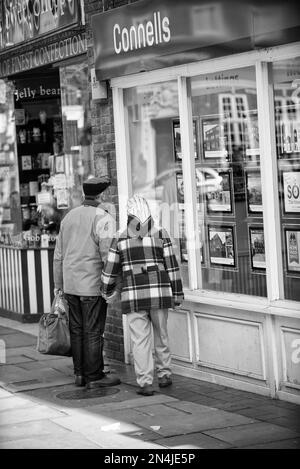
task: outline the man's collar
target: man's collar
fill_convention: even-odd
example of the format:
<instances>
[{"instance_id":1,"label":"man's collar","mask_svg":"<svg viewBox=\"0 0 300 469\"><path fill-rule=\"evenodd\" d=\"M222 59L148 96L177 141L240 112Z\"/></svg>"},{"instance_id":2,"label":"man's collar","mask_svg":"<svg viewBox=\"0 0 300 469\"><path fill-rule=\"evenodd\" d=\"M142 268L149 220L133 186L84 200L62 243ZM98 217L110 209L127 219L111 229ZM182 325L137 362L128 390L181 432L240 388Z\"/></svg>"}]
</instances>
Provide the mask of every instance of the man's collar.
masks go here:
<instances>
[{"instance_id":1,"label":"man's collar","mask_svg":"<svg viewBox=\"0 0 300 469\"><path fill-rule=\"evenodd\" d=\"M84 202L83 200L83 205L86 206L90 206L97 207L99 206L99 202L94 198L85 197Z\"/></svg>"}]
</instances>

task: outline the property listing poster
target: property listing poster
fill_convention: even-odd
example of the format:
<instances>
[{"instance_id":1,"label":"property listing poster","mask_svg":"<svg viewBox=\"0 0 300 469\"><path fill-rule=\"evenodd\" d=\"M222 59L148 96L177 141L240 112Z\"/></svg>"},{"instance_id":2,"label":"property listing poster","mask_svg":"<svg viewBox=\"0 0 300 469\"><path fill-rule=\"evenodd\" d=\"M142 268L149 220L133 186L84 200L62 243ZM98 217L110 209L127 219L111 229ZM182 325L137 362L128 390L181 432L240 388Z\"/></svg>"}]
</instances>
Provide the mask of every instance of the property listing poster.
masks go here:
<instances>
[{"instance_id":1,"label":"property listing poster","mask_svg":"<svg viewBox=\"0 0 300 469\"><path fill-rule=\"evenodd\" d=\"M291 172L283 172L283 179L284 201L284 208L286 213L300 213L300 171L295 171Z\"/></svg>"},{"instance_id":2,"label":"property listing poster","mask_svg":"<svg viewBox=\"0 0 300 469\"><path fill-rule=\"evenodd\" d=\"M287 254L287 258L288 270L292 272L299 272L300 274L300 230L286 230L286 240Z\"/></svg>"}]
</instances>

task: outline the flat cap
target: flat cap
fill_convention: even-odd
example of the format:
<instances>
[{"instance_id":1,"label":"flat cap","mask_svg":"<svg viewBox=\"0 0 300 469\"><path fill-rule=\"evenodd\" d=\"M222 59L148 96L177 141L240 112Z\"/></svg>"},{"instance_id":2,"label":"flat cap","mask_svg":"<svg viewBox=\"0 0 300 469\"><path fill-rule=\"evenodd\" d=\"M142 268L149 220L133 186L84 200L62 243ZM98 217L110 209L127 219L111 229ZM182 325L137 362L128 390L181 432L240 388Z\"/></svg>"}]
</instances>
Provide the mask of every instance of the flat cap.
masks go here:
<instances>
[{"instance_id":1,"label":"flat cap","mask_svg":"<svg viewBox=\"0 0 300 469\"><path fill-rule=\"evenodd\" d=\"M87 180L83 183L83 189L84 193L86 196L95 197L103 192L106 188L110 186L111 182L108 176L103 176L101 177L94 177Z\"/></svg>"}]
</instances>

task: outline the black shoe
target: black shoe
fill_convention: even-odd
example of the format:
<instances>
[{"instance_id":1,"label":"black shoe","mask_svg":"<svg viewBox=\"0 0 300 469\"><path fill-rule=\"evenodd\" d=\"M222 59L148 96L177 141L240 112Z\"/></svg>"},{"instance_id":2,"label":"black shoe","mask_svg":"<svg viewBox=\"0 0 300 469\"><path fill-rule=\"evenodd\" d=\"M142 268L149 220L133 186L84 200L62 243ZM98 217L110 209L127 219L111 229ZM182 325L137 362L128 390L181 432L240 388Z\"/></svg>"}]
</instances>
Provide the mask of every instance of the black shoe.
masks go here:
<instances>
[{"instance_id":1,"label":"black shoe","mask_svg":"<svg viewBox=\"0 0 300 469\"><path fill-rule=\"evenodd\" d=\"M75 385L79 387L82 387L86 385L85 380L83 376L79 375L75 375Z\"/></svg>"},{"instance_id":2,"label":"black shoe","mask_svg":"<svg viewBox=\"0 0 300 469\"><path fill-rule=\"evenodd\" d=\"M170 376L164 375L166 376L162 376L164 377L158 379L159 387L162 388L167 387L171 385L172 385L172 380Z\"/></svg>"},{"instance_id":3,"label":"black shoe","mask_svg":"<svg viewBox=\"0 0 300 469\"><path fill-rule=\"evenodd\" d=\"M142 387L138 387L140 388L135 392L138 394L145 396L151 396L155 393L154 392L152 385L147 385L147 384Z\"/></svg>"},{"instance_id":4,"label":"black shoe","mask_svg":"<svg viewBox=\"0 0 300 469\"><path fill-rule=\"evenodd\" d=\"M120 379L116 376L112 374L109 374L109 376L105 374L104 375L101 379L93 381L88 382L86 385L86 389L92 389L102 387L106 387L113 386L117 385L121 383Z\"/></svg>"}]
</instances>

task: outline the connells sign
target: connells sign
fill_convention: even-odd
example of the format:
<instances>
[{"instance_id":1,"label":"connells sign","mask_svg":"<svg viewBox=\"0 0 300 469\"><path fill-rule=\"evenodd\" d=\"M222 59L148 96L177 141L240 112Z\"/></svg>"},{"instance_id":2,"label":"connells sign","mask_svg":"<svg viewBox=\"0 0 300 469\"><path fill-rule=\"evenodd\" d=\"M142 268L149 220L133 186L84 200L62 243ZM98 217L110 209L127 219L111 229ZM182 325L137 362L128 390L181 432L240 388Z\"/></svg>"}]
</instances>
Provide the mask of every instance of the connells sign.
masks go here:
<instances>
[{"instance_id":1,"label":"connells sign","mask_svg":"<svg viewBox=\"0 0 300 469\"><path fill-rule=\"evenodd\" d=\"M78 22L79 18L79 8L80 0L1 0L0 5L0 50L27 40L32 39L55 30L70 26Z\"/></svg>"}]
</instances>

